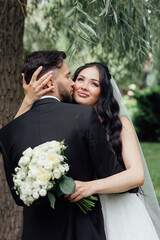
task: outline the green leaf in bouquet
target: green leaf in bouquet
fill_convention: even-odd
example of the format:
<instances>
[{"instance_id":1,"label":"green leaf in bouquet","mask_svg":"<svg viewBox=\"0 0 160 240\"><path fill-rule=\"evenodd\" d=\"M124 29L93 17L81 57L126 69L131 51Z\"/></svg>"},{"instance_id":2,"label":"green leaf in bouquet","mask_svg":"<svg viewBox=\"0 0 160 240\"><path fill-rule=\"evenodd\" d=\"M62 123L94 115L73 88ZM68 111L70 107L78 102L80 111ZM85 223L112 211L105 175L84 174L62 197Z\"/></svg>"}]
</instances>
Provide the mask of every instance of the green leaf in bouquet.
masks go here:
<instances>
[{"instance_id":1,"label":"green leaf in bouquet","mask_svg":"<svg viewBox=\"0 0 160 240\"><path fill-rule=\"evenodd\" d=\"M64 194L63 193L59 187L56 189L56 193L58 197L60 197Z\"/></svg>"},{"instance_id":2,"label":"green leaf in bouquet","mask_svg":"<svg viewBox=\"0 0 160 240\"><path fill-rule=\"evenodd\" d=\"M48 192L48 198L50 202L50 205L54 210L55 206L56 198L55 197L52 193Z\"/></svg>"},{"instance_id":3,"label":"green leaf in bouquet","mask_svg":"<svg viewBox=\"0 0 160 240\"><path fill-rule=\"evenodd\" d=\"M59 185L61 191L65 194L71 194L75 192L75 184L73 179L69 177L65 176L63 176L61 181Z\"/></svg>"}]
</instances>

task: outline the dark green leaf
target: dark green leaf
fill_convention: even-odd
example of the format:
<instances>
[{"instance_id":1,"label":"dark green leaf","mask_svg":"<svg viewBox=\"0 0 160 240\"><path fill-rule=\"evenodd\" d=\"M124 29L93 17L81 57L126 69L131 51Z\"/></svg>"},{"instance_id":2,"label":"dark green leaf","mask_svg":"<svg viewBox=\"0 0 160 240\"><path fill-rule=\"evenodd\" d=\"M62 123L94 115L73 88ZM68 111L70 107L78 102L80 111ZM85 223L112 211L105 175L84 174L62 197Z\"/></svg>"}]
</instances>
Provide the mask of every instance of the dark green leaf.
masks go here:
<instances>
[{"instance_id":1,"label":"dark green leaf","mask_svg":"<svg viewBox=\"0 0 160 240\"><path fill-rule=\"evenodd\" d=\"M58 197L62 196L63 194L64 193L60 190L59 186L56 190L56 193Z\"/></svg>"},{"instance_id":2,"label":"dark green leaf","mask_svg":"<svg viewBox=\"0 0 160 240\"><path fill-rule=\"evenodd\" d=\"M73 179L69 177L65 176L64 175L59 185L61 191L65 194L71 194L75 192L75 184Z\"/></svg>"},{"instance_id":3,"label":"dark green leaf","mask_svg":"<svg viewBox=\"0 0 160 240\"><path fill-rule=\"evenodd\" d=\"M50 206L54 209L55 208L55 204L56 200L54 195L52 193L48 192L48 198L50 202Z\"/></svg>"}]
</instances>

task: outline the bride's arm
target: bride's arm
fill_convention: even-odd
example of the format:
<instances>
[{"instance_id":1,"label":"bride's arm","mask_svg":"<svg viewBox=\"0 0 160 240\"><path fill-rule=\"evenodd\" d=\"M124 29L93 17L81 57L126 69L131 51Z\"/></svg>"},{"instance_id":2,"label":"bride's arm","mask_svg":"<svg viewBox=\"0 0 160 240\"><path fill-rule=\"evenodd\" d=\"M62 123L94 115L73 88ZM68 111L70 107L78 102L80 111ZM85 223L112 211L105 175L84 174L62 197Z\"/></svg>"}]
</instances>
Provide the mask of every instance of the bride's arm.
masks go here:
<instances>
[{"instance_id":1,"label":"bride's arm","mask_svg":"<svg viewBox=\"0 0 160 240\"><path fill-rule=\"evenodd\" d=\"M39 67L34 73L32 76L30 83L29 82L28 86L25 80L24 74L22 72L23 82L23 87L25 92L25 96L21 105L15 117L16 118L24 113L30 109L35 101L36 101L42 96L54 89L54 86L47 88L44 89L44 87L47 83L53 76L53 72L51 71L45 74L37 81L37 78L41 71L42 71L42 67Z\"/></svg>"},{"instance_id":2,"label":"bride's arm","mask_svg":"<svg viewBox=\"0 0 160 240\"><path fill-rule=\"evenodd\" d=\"M137 187L143 185L144 181L144 173L143 164L136 137L134 130L130 122L127 118L123 117L121 117L121 121L123 126L122 129L121 135L122 145L122 155L126 170L106 178L96 180L87 182L75 181L76 186L76 190L74 194L71 195L67 198L71 201L77 201L81 199L82 198L95 194L116 193L124 192Z\"/></svg>"}]
</instances>

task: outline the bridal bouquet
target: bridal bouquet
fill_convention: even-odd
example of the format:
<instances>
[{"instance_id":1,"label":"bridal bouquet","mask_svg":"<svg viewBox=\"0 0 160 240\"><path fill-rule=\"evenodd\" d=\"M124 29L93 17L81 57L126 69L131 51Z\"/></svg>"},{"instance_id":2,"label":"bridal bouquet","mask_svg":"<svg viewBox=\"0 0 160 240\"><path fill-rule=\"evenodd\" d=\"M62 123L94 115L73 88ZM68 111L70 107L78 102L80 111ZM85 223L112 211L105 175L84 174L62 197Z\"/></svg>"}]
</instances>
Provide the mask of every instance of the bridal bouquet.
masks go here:
<instances>
[{"instance_id":1,"label":"bridal bouquet","mask_svg":"<svg viewBox=\"0 0 160 240\"><path fill-rule=\"evenodd\" d=\"M42 197L48 196L49 201L52 208L54 208L56 199L55 195L59 197L63 194L71 194L75 192L75 185L74 180L66 175L69 170L69 165L65 162L66 158L64 154L64 151L66 148L63 141L60 142L56 141L50 141L37 146L33 149L29 147L21 154L23 155L20 159L18 165L15 169L15 173L13 176L14 188L22 201L28 206L29 206L35 201ZM92 209L91 208L95 206L96 197L90 195L90 197L82 199L76 203L84 213Z\"/></svg>"}]
</instances>

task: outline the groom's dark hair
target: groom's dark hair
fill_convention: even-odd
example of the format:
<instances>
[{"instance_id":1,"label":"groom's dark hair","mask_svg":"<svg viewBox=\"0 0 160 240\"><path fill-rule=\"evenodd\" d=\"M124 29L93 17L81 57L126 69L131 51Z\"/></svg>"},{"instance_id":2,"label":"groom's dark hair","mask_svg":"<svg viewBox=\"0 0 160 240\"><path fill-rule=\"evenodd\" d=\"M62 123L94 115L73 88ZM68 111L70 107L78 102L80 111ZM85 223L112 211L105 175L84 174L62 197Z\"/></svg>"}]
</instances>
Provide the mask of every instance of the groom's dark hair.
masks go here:
<instances>
[{"instance_id":1,"label":"groom's dark hair","mask_svg":"<svg viewBox=\"0 0 160 240\"><path fill-rule=\"evenodd\" d=\"M33 74L36 70L38 67L42 66L43 68L39 75L38 76L37 80L48 71L61 68L63 60L67 57L66 56L65 52L61 51L53 50L55 51L38 51L34 52L27 56L24 62L21 72L24 73L27 84L29 84L30 81Z\"/></svg>"}]
</instances>

